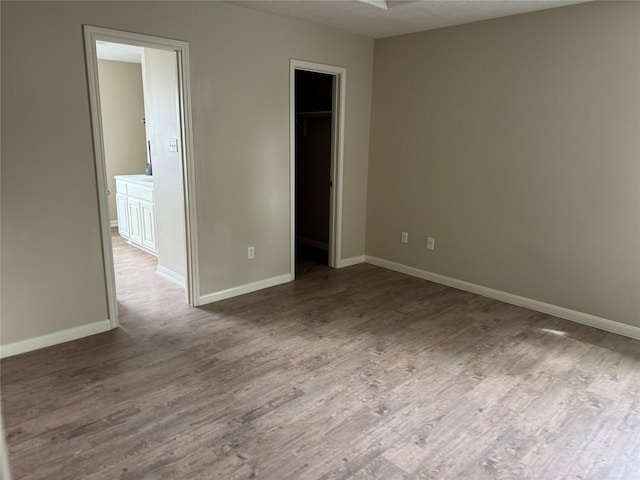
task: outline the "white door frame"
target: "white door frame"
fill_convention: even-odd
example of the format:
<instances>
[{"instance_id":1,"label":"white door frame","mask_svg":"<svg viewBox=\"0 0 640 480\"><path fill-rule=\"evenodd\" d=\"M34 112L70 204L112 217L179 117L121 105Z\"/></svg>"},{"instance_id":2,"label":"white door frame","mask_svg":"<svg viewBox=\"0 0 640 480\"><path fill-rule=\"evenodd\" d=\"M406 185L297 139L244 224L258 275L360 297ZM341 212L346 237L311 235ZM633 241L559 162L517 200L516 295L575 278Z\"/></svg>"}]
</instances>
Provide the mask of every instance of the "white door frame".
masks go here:
<instances>
[{"instance_id":1,"label":"white door frame","mask_svg":"<svg viewBox=\"0 0 640 480\"><path fill-rule=\"evenodd\" d=\"M295 82L295 72L299 70L333 75L334 79L332 118L332 142L331 179L332 185L330 199L329 266L336 268L341 267L342 211L344 135L344 124L346 93L346 68L335 66L291 59L290 64L290 221L290 266L291 278L295 279L295 213L295 191L296 141Z\"/></svg>"},{"instance_id":2,"label":"white door frame","mask_svg":"<svg viewBox=\"0 0 640 480\"><path fill-rule=\"evenodd\" d=\"M178 72L183 171L187 269L186 282L187 300L190 305L197 305L200 296L199 287L195 185L190 85L189 46L187 42L97 27L84 25L85 46L92 124L102 246L108 306L108 313L112 328L118 327L118 315L108 199L105 154L100 102L96 45L97 40L152 48L176 52L178 61Z\"/></svg>"}]
</instances>

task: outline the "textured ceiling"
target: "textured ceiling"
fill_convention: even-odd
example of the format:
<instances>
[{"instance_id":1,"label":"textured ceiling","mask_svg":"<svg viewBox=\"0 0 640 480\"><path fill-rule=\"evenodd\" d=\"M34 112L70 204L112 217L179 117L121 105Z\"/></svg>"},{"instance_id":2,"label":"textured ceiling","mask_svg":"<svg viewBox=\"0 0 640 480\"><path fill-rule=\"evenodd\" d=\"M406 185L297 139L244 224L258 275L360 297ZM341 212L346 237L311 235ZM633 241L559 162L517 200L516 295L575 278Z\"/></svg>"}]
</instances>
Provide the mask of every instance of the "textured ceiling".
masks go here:
<instances>
[{"instance_id":1,"label":"textured ceiling","mask_svg":"<svg viewBox=\"0 0 640 480\"><path fill-rule=\"evenodd\" d=\"M572 0L568 1L554 0L417 0L387 0L387 10L363 1L349 0L276 0L227 0L228 3L265 12L331 26L373 38L380 38L478 21L585 2L590 0ZM382 3L377 0L371 3Z\"/></svg>"}]
</instances>

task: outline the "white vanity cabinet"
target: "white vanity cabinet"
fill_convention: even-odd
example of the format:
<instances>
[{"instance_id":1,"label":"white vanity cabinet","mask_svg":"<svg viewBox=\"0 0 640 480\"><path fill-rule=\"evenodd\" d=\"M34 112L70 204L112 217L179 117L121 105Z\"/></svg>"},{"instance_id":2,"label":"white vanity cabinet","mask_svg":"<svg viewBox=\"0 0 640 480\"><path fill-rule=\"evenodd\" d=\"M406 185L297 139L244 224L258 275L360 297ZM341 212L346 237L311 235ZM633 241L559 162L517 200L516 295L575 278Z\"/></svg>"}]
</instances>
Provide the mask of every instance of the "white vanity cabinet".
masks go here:
<instances>
[{"instance_id":1,"label":"white vanity cabinet","mask_svg":"<svg viewBox=\"0 0 640 480\"><path fill-rule=\"evenodd\" d=\"M116 199L119 234L130 243L157 256L157 241L154 196L153 177L144 175L124 175L115 177L116 181Z\"/></svg>"}]
</instances>

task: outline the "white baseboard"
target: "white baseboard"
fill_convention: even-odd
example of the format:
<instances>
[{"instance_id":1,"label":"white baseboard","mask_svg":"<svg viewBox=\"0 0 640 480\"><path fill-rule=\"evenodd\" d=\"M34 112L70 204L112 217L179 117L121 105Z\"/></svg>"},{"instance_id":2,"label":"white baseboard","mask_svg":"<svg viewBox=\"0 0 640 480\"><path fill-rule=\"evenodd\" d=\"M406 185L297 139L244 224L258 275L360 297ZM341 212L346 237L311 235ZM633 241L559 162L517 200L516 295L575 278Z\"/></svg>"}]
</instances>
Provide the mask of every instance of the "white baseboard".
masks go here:
<instances>
[{"instance_id":1,"label":"white baseboard","mask_svg":"<svg viewBox=\"0 0 640 480\"><path fill-rule=\"evenodd\" d=\"M347 267L365 262L365 257L366 256L362 255L361 256L357 256L344 259L338 261L336 268L342 268Z\"/></svg>"},{"instance_id":2,"label":"white baseboard","mask_svg":"<svg viewBox=\"0 0 640 480\"><path fill-rule=\"evenodd\" d=\"M243 285L220 291L200 296L198 306L200 306L256 291L289 282L293 279L290 274L285 274L283 275L277 276Z\"/></svg>"},{"instance_id":3,"label":"white baseboard","mask_svg":"<svg viewBox=\"0 0 640 480\"><path fill-rule=\"evenodd\" d=\"M184 288L186 283L185 282L185 278L169 269L158 264L157 266L156 273L160 276Z\"/></svg>"},{"instance_id":4,"label":"white baseboard","mask_svg":"<svg viewBox=\"0 0 640 480\"><path fill-rule=\"evenodd\" d=\"M514 305L523 307L600 329L636 339L640 339L640 327L633 326L562 307L535 300L498 290L467 282L405 265L371 256L365 256L366 262L377 266L459 289Z\"/></svg>"},{"instance_id":5,"label":"white baseboard","mask_svg":"<svg viewBox=\"0 0 640 480\"><path fill-rule=\"evenodd\" d=\"M109 319L83 325L41 336L0 346L0 358L4 358L13 356L28 352L78 339L107 331L111 329L111 323Z\"/></svg>"},{"instance_id":6,"label":"white baseboard","mask_svg":"<svg viewBox=\"0 0 640 480\"><path fill-rule=\"evenodd\" d=\"M118 221L116 220L111 220L110 223L110 227L118 227Z\"/></svg>"},{"instance_id":7,"label":"white baseboard","mask_svg":"<svg viewBox=\"0 0 640 480\"><path fill-rule=\"evenodd\" d=\"M158 257L158 255L157 251L152 250L141 244L134 242L130 240L127 240L127 243L132 246L152 255L156 257ZM122 237L125 238L126 240L126 237Z\"/></svg>"}]
</instances>

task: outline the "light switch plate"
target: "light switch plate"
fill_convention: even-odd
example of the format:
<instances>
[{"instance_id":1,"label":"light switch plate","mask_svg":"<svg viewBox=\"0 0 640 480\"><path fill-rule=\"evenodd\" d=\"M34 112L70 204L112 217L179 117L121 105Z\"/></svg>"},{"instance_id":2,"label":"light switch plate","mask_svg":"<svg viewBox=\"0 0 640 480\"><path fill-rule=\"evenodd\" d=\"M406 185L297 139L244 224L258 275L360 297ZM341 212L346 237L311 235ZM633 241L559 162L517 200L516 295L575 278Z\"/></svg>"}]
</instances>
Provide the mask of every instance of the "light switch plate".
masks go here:
<instances>
[{"instance_id":1,"label":"light switch plate","mask_svg":"<svg viewBox=\"0 0 640 480\"><path fill-rule=\"evenodd\" d=\"M168 149L168 151L173 152L178 152L178 139L174 138L169 138L167 143Z\"/></svg>"}]
</instances>

